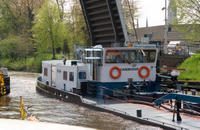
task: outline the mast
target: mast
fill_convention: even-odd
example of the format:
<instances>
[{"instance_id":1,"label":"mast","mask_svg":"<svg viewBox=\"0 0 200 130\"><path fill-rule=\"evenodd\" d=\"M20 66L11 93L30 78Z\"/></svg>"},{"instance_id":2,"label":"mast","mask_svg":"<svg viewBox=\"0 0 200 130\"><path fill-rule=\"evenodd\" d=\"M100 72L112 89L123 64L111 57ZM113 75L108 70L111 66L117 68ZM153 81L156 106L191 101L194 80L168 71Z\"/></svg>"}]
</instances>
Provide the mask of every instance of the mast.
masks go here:
<instances>
[{"instance_id":1,"label":"mast","mask_svg":"<svg viewBox=\"0 0 200 130\"><path fill-rule=\"evenodd\" d=\"M165 28L164 41L164 45L167 45L168 43L168 26L167 13L167 0L165 0Z\"/></svg>"}]
</instances>

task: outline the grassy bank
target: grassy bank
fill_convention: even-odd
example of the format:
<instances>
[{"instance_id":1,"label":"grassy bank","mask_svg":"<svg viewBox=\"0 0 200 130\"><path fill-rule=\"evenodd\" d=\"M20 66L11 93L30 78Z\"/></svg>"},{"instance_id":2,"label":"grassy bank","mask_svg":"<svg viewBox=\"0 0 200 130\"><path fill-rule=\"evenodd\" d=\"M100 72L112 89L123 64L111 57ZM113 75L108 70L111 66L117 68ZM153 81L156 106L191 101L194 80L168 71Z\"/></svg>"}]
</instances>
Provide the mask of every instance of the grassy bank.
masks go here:
<instances>
[{"instance_id":1,"label":"grassy bank","mask_svg":"<svg viewBox=\"0 0 200 130\"><path fill-rule=\"evenodd\" d=\"M41 64L43 60L48 60L52 59L52 55L50 54L41 54L39 55L38 55L34 57L27 57L26 59L22 58L14 59L5 58L4 60L4 58L0 58L0 66L2 66L6 67L10 70L18 71L22 71L37 72L41 72L41 68L42 68ZM56 59L62 59L62 55L60 54L56 56Z\"/></svg>"},{"instance_id":2,"label":"grassy bank","mask_svg":"<svg viewBox=\"0 0 200 130\"><path fill-rule=\"evenodd\" d=\"M181 80L187 80L200 81L200 53L198 53L187 59L178 67L180 68L184 68L188 70L186 71L181 72L181 73L178 79Z\"/></svg>"}]
</instances>

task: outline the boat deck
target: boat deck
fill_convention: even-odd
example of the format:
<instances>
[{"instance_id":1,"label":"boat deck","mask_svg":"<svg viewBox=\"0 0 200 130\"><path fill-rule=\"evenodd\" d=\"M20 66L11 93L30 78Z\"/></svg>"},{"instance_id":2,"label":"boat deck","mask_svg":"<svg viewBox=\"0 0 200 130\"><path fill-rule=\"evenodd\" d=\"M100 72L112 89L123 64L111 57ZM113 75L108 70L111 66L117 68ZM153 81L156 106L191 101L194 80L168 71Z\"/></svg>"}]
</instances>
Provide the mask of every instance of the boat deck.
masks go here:
<instances>
[{"instance_id":1,"label":"boat deck","mask_svg":"<svg viewBox=\"0 0 200 130\"><path fill-rule=\"evenodd\" d=\"M182 119L182 121L181 122L177 122L176 119L176 113L175 116L175 120L174 122L172 121L173 117L173 112L170 112L162 108L158 108L141 104L131 103L126 103L125 101L121 100L117 100L105 99L107 100L92 98L83 98L84 103L94 105L97 107L103 108L109 110L117 112L115 113L120 113L128 116L137 117L137 111L137 110L141 110L142 112L142 117L138 117L139 118L143 120L147 120L158 124L165 125L165 126L177 129L186 129L199 130L200 128L200 116L195 115L191 115L183 113L180 114Z\"/></svg>"}]
</instances>

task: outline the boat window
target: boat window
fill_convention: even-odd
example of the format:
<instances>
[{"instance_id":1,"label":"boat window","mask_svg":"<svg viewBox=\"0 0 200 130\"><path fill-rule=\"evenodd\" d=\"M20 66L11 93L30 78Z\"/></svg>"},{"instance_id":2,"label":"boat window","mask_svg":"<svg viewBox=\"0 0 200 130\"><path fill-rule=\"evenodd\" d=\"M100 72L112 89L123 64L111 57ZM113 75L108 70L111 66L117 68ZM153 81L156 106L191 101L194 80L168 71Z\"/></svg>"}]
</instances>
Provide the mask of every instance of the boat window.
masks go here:
<instances>
[{"instance_id":1,"label":"boat window","mask_svg":"<svg viewBox=\"0 0 200 130\"><path fill-rule=\"evenodd\" d=\"M92 49L94 50L87 50L84 52L84 56L83 61L85 63L93 63L102 64L102 50L98 50Z\"/></svg>"},{"instance_id":2,"label":"boat window","mask_svg":"<svg viewBox=\"0 0 200 130\"><path fill-rule=\"evenodd\" d=\"M70 72L69 75L69 79L70 81L74 81L74 72Z\"/></svg>"},{"instance_id":3,"label":"boat window","mask_svg":"<svg viewBox=\"0 0 200 130\"><path fill-rule=\"evenodd\" d=\"M102 51L93 51L93 57L101 57L102 53Z\"/></svg>"},{"instance_id":4,"label":"boat window","mask_svg":"<svg viewBox=\"0 0 200 130\"><path fill-rule=\"evenodd\" d=\"M63 80L67 80L67 71L64 71L63 74Z\"/></svg>"},{"instance_id":5,"label":"boat window","mask_svg":"<svg viewBox=\"0 0 200 130\"><path fill-rule=\"evenodd\" d=\"M106 51L105 58L105 63L130 63L128 64L133 63L151 63L155 61L156 54L156 50L138 50L140 49L134 50L124 50L110 49Z\"/></svg>"},{"instance_id":6,"label":"boat window","mask_svg":"<svg viewBox=\"0 0 200 130\"><path fill-rule=\"evenodd\" d=\"M46 68L44 68L44 76L48 76L48 69Z\"/></svg>"},{"instance_id":7,"label":"boat window","mask_svg":"<svg viewBox=\"0 0 200 130\"><path fill-rule=\"evenodd\" d=\"M86 72L79 72L79 79L86 79Z\"/></svg>"},{"instance_id":8,"label":"boat window","mask_svg":"<svg viewBox=\"0 0 200 130\"><path fill-rule=\"evenodd\" d=\"M144 50L145 56L144 57L146 62L154 62L156 57L156 51L154 50Z\"/></svg>"},{"instance_id":9,"label":"boat window","mask_svg":"<svg viewBox=\"0 0 200 130\"><path fill-rule=\"evenodd\" d=\"M86 51L86 57L90 57L92 52L90 51Z\"/></svg>"}]
</instances>

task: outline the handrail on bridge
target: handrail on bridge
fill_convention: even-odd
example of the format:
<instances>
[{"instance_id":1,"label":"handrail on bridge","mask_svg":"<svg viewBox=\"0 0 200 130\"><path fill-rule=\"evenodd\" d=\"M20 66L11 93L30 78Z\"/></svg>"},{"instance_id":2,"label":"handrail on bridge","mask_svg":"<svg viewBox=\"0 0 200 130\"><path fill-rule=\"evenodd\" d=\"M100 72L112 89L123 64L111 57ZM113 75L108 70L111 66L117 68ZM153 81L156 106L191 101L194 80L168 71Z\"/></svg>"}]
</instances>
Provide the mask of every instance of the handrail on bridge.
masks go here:
<instances>
[{"instance_id":1,"label":"handrail on bridge","mask_svg":"<svg viewBox=\"0 0 200 130\"><path fill-rule=\"evenodd\" d=\"M169 94L168 94L154 101L154 105L157 106L158 106L163 102L167 100L169 100L173 99L185 101L189 102L196 103L200 104L200 96L185 95L183 94L171 93Z\"/></svg>"}]
</instances>

